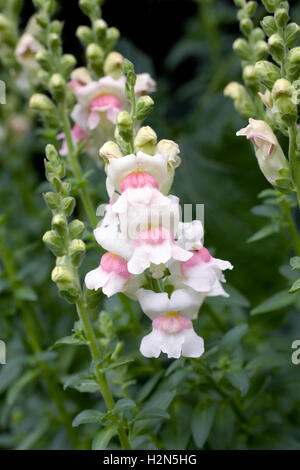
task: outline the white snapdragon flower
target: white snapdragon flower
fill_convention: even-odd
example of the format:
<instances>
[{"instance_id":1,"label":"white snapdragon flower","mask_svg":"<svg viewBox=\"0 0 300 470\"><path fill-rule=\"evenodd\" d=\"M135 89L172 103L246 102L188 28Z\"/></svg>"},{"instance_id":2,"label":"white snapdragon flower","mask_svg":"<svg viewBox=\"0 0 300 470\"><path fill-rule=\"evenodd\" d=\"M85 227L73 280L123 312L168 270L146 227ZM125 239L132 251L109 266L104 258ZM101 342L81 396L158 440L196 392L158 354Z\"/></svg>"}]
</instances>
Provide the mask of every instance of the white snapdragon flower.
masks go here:
<instances>
[{"instance_id":1,"label":"white snapdragon flower","mask_svg":"<svg viewBox=\"0 0 300 470\"><path fill-rule=\"evenodd\" d=\"M145 357L158 357L162 351L167 354L169 358L178 358L182 355L188 357L200 357L204 351L204 340L196 334L193 328L191 320L196 316L200 305L199 297L191 291L182 289L174 291L169 299L167 293L156 293L152 291L143 289L139 289L137 293L137 297L144 312L152 321L153 329L151 333L143 338L141 343L140 350Z\"/></svg>"},{"instance_id":2,"label":"white snapdragon flower","mask_svg":"<svg viewBox=\"0 0 300 470\"><path fill-rule=\"evenodd\" d=\"M228 269L232 269L233 267L230 262L212 257L209 252L204 246L198 249L191 251L192 257L188 260L181 263L170 263L169 268L171 275L168 281L177 287L189 287L203 295L212 296L222 295L223 296L229 296L223 289L221 282L226 282L222 271Z\"/></svg>"}]
</instances>

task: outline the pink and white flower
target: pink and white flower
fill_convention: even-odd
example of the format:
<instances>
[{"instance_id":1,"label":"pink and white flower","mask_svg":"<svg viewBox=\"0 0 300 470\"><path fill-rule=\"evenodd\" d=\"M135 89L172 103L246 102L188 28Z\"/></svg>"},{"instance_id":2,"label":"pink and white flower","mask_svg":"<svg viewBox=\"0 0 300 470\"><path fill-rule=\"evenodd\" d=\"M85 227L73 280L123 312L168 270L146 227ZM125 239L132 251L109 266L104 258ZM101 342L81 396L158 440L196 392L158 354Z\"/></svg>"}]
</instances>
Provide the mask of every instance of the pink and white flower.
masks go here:
<instances>
[{"instance_id":1,"label":"pink and white flower","mask_svg":"<svg viewBox=\"0 0 300 470\"><path fill-rule=\"evenodd\" d=\"M24 66L30 66L37 61L35 61L35 57L36 53L42 49L42 45L29 33L24 33L21 37L16 47L15 52L16 58L19 63Z\"/></svg>"},{"instance_id":2,"label":"pink and white flower","mask_svg":"<svg viewBox=\"0 0 300 470\"><path fill-rule=\"evenodd\" d=\"M77 124L75 124L72 129L71 132L72 139L75 149L77 145L81 140L85 146L88 142L88 134ZM60 151L60 155L64 156L68 155L68 150L67 143L65 139L65 134L62 132L57 135L57 139L62 140L62 145Z\"/></svg>"},{"instance_id":3,"label":"pink and white flower","mask_svg":"<svg viewBox=\"0 0 300 470\"><path fill-rule=\"evenodd\" d=\"M198 296L193 296L192 292L182 289L174 291L169 299L167 293L156 293L152 291L143 289L139 289L137 293L137 297L144 312L152 321L153 328L151 333L143 338L140 347L141 353L146 357L158 357L162 351L167 354L169 358L178 358L182 355L188 357L200 357L204 351L204 340L196 334L191 321L197 314L200 305Z\"/></svg>"},{"instance_id":4,"label":"pink and white flower","mask_svg":"<svg viewBox=\"0 0 300 470\"><path fill-rule=\"evenodd\" d=\"M150 267L151 263L156 265L165 264L171 260L186 261L192 257L192 253L182 248L175 243L174 236L172 232L162 227L152 227L141 232L134 242L134 246L133 253L128 262L128 270L133 274L139 274Z\"/></svg>"},{"instance_id":5,"label":"pink and white flower","mask_svg":"<svg viewBox=\"0 0 300 470\"><path fill-rule=\"evenodd\" d=\"M222 287L221 282L226 282L222 271L228 269L232 269L233 267L230 262L212 257L209 252L205 247L190 252L192 255L189 260L181 263L170 263L169 268L171 275L169 281L177 287L189 287L203 295L212 296L222 295L223 296L229 296Z\"/></svg>"},{"instance_id":6,"label":"pink and white flower","mask_svg":"<svg viewBox=\"0 0 300 470\"><path fill-rule=\"evenodd\" d=\"M119 292L127 292L128 295L133 296L142 283L142 280L136 276L132 276L127 269L127 261L114 253L108 252L102 256L99 267L86 274L85 279L85 283L88 289L95 290L102 288L104 294L109 297Z\"/></svg>"}]
</instances>

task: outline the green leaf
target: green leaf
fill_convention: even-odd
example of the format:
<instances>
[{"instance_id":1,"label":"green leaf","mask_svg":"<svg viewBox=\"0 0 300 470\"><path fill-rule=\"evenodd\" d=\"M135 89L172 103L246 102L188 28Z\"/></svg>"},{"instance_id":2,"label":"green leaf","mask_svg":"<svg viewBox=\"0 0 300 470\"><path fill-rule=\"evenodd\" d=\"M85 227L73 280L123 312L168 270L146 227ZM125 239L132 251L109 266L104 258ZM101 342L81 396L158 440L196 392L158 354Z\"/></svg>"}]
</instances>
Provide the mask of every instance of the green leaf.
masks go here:
<instances>
[{"instance_id":1,"label":"green leaf","mask_svg":"<svg viewBox=\"0 0 300 470\"><path fill-rule=\"evenodd\" d=\"M254 206L251 210L252 213L258 216L272 218L276 217L275 218L279 216L279 212L278 208L270 205L260 205L258 206Z\"/></svg>"},{"instance_id":2,"label":"green leaf","mask_svg":"<svg viewBox=\"0 0 300 470\"><path fill-rule=\"evenodd\" d=\"M222 338L219 345L219 349L223 351L229 351L235 348L235 346L239 343L241 339L246 333L248 329L248 325L244 323L229 330Z\"/></svg>"},{"instance_id":3,"label":"green leaf","mask_svg":"<svg viewBox=\"0 0 300 470\"><path fill-rule=\"evenodd\" d=\"M136 405L134 401L130 399L121 399L117 401L112 411L112 414L118 414L122 412L136 407Z\"/></svg>"},{"instance_id":4,"label":"green leaf","mask_svg":"<svg viewBox=\"0 0 300 470\"><path fill-rule=\"evenodd\" d=\"M22 375L10 388L7 394L6 399L8 406L12 406L16 401L20 394L26 386L36 379L39 375L41 370L37 369L33 369L35 370L29 370Z\"/></svg>"},{"instance_id":5,"label":"green leaf","mask_svg":"<svg viewBox=\"0 0 300 470\"><path fill-rule=\"evenodd\" d=\"M152 376L141 388L136 398L136 402L140 403L146 399L147 397L155 387L158 382L162 376L164 371L160 371Z\"/></svg>"},{"instance_id":6,"label":"green leaf","mask_svg":"<svg viewBox=\"0 0 300 470\"><path fill-rule=\"evenodd\" d=\"M72 335L68 336L66 336L59 339L55 342L54 347L57 346L65 344L72 345L84 345L88 343L82 339L79 338Z\"/></svg>"},{"instance_id":7,"label":"green leaf","mask_svg":"<svg viewBox=\"0 0 300 470\"><path fill-rule=\"evenodd\" d=\"M135 417L135 421L145 420L154 419L169 419L170 415L164 410L159 408L153 408L149 409L145 409L139 412L137 416Z\"/></svg>"},{"instance_id":8,"label":"green leaf","mask_svg":"<svg viewBox=\"0 0 300 470\"><path fill-rule=\"evenodd\" d=\"M96 434L96 435L92 442L92 450L103 450L107 449L107 447L112 438L116 433L118 428L118 424L113 424L101 430Z\"/></svg>"},{"instance_id":9,"label":"green leaf","mask_svg":"<svg viewBox=\"0 0 300 470\"><path fill-rule=\"evenodd\" d=\"M31 287L27 286L20 286L15 292L16 297L21 300L28 301L35 301L38 299L37 295L33 289Z\"/></svg>"},{"instance_id":10,"label":"green leaf","mask_svg":"<svg viewBox=\"0 0 300 470\"><path fill-rule=\"evenodd\" d=\"M290 259L290 264L294 271L295 270L300 270L300 257L296 256Z\"/></svg>"},{"instance_id":11,"label":"green leaf","mask_svg":"<svg viewBox=\"0 0 300 470\"><path fill-rule=\"evenodd\" d=\"M247 239L247 243L251 243L262 239L267 237L277 232L278 232L278 226L273 224L271 224L265 226L249 238Z\"/></svg>"},{"instance_id":12,"label":"green leaf","mask_svg":"<svg viewBox=\"0 0 300 470\"><path fill-rule=\"evenodd\" d=\"M206 441L212 426L217 407L216 403L208 399L204 399L199 402L194 411L191 426L193 438L198 448L202 448Z\"/></svg>"},{"instance_id":13,"label":"green leaf","mask_svg":"<svg viewBox=\"0 0 300 470\"><path fill-rule=\"evenodd\" d=\"M134 361L132 360L134 359L122 359L118 360L113 362L113 363L106 367L103 367L102 370L109 370L117 368L128 364Z\"/></svg>"},{"instance_id":14,"label":"green leaf","mask_svg":"<svg viewBox=\"0 0 300 470\"><path fill-rule=\"evenodd\" d=\"M241 370L237 371L234 371L226 372L226 376L232 385L240 391L242 396L246 395L249 389L249 379L248 375L245 370Z\"/></svg>"},{"instance_id":15,"label":"green leaf","mask_svg":"<svg viewBox=\"0 0 300 470\"><path fill-rule=\"evenodd\" d=\"M289 293L293 293L299 290L300 288L300 277L299 279L295 281L289 291Z\"/></svg>"},{"instance_id":16,"label":"green leaf","mask_svg":"<svg viewBox=\"0 0 300 470\"><path fill-rule=\"evenodd\" d=\"M94 393L100 390L99 384L94 380L89 377L81 375L82 374L77 374L70 376L65 380L63 389L65 390L69 387L75 388L77 390L83 393Z\"/></svg>"},{"instance_id":17,"label":"green leaf","mask_svg":"<svg viewBox=\"0 0 300 470\"><path fill-rule=\"evenodd\" d=\"M296 301L297 297L296 295L290 294L286 290L277 293L264 301L260 304L250 311L250 315L255 315L267 313L281 309L290 306Z\"/></svg>"},{"instance_id":18,"label":"green leaf","mask_svg":"<svg viewBox=\"0 0 300 470\"><path fill-rule=\"evenodd\" d=\"M97 410L92 410L88 409L83 411L76 416L73 421L72 424L73 427L76 427L82 424L99 423L106 417L106 413L101 412Z\"/></svg>"}]
</instances>

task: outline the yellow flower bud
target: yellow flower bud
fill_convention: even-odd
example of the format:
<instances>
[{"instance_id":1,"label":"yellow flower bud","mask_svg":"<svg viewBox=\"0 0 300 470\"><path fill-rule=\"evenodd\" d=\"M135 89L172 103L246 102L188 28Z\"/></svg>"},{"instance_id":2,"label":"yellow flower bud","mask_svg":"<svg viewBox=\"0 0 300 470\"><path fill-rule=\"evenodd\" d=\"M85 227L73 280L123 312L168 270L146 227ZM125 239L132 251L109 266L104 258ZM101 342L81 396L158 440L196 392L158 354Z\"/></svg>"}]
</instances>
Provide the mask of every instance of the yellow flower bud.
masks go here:
<instances>
[{"instance_id":1,"label":"yellow flower bud","mask_svg":"<svg viewBox=\"0 0 300 470\"><path fill-rule=\"evenodd\" d=\"M155 147L157 140L157 136L154 130L149 126L145 126L140 128L134 140L134 146L137 152L138 151L140 150L150 155L153 155L155 148Z\"/></svg>"},{"instance_id":2,"label":"yellow flower bud","mask_svg":"<svg viewBox=\"0 0 300 470\"><path fill-rule=\"evenodd\" d=\"M123 75L123 71L122 66L124 58L120 53L114 51L110 53L109 53L104 63L104 73L111 76L115 79L119 78Z\"/></svg>"},{"instance_id":3,"label":"yellow flower bud","mask_svg":"<svg viewBox=\"0 0 300 470\"><path fill-rule=\"evenodd\" d=\"M177 143L171 140L165 139L163 139L158 142L156 149L157 151L168 155L168 166L173 169L177 168L181 163L181 159L179 155L180 151L179 147Z\"/></svg>"},{"instance_id":4,"label":"yellow flower bud","mask_svg":"<svg viewBox=\"0 0 300 470\"><path fill-rule=\"evenodd\" d=\"M111 141L108 141L100 148L99 153L100 157L102 157L106 163L109 163L109 160L113 158L119 158L123 156L121 151L119 147L115 142Z\"/></svg>"}]
</instances>

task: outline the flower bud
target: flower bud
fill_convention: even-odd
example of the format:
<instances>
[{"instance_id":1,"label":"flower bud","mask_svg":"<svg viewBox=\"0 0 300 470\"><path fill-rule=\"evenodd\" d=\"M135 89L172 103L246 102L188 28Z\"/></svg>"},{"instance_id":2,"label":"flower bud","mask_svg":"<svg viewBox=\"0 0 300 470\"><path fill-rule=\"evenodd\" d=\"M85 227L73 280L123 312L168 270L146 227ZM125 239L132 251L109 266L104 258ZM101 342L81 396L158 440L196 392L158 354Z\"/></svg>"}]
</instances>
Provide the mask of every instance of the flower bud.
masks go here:
<instances>
[{"instance_id":1,"label":"flower bud","mask_svg":"<svg viewBox=\"0 0 300 470\"><path fill-rule=\"evenodd\" d=\"M112 48L120 37L120 33L118 29L114 27L111 27L107 29L106 34L106 41L109 47Z\"/></svg>"},{"instance_id":2,"label":"flower bud","mask_svg":"<svg viewBox=\"0 0 300 470\"><path fill-rule=\"evenodd\" d=\"M154 130L149 126L145 126L140 128L134 140L134 146L137 152L138 151L140 150L150 155L153 155L155 148L155 147L157 140L157 136Z\"/></svg>"},{"instance_id":3,"label":"flower bud","mask_svg":"<svg viewBox=\"0 0 300 470\"><path fill-rule=\"evenodd\" d=\"M288 126L294 125L297 119L297 106L295 102L292 98L285 96L280 96L276 101L275 106L276 110L280 113L282 119L287 125Z\"/></svg>"},{"instance_id":4,"label":"flower bud","mask_svg":"<svg viewBox=\"0 0 300 470\"><path fill-rule=\"evenodd\" d=\"M240 21L240 28L242 32L245 36L249 36L253 28L253 23L251 19L249 18L245 18Z\"/></svg>"},{"instance_id":5,"label":"flower bud","mask_svg":"<svg viewBox=\"0 0 300 470\"><path fill-rule=\"evenodd\" d=\"M269 50L270 54L271 54L275 61L280 62L284 54L284 45L283 41L281 37L278 33L275 33L270 36L268 40Z\"/></svg>"},{"instance_id":6,"label":"flower bud","mask_svg":"<svg viewBox=\"0 0 300 470\"><path fill-rule=\"evenodd\" d=\"M64 79L61 74L55 73L57 74L53 74L49 82L49 87L52 94L55 99L59 102L63 101L63 100L65 96L66 87L66 83Z\"/></svg>"},{"instance_id":7,"label":"flower bud","mask_svg":"<svg viewBox=\"0 0 300 470\"><path fill-rule=\"evenodd\" d=\"M54 112L56 112L56 108L53 102L45 95L37 93L37 94L32 95L29 102L29 107L34 110L46 115L50 115Z\"/></svg>"},{"instance_id":8,"label":"flower bud","mask_svg":"<svg viewBox=\"0 0 300 470\"><path fill-rule=\"evenodd\" d=\"M0 14L0 31L3 32L3 31L11 29L12 25L12 24L6 16L2 14Z\"/></svg>"},{"instance_id":9,"label":"flower bud","mask_svg":"<svg viewBox=\"0 0 300 470\"><path fill-rule=\"evenodd\" d=\"M286 67L288 78L293 81L297 79L299 75L300 69L300 47L297 47L290 50L287 56Z\"/></svg>"},{"instance_id":10,"label":"flower bud","mask_svg":"<svg viewBox=\"0 0 300 470\"><path fill-rule=\"evenodd\" d=\"M52 67L51 59L52 59L51 55L47 50L43 49L40 49L35 56L36 60L43 69L48 72L51 71Z\"/></svg>"},{"instance_id":11,"label":"flower bud","mask_svg":"<svg viewBox=\"0 0 300 470\"><path fill-rule=\"evenodd\" d=\"M262 2L266 10L270 13L274 13L277 4L277 0L262 0Z\"/></svg>"},{"instance_id":12,"label":"flower bud","mask_svg":"<svg viewBox=\"0 0 300 470\"><path fill-rule=\"evenodd\" d=\"M104 63L104 74L109 75L115 79L119 78L123 75L123 71L122 67L124 58L120 53L114 51L114 52L109 53Z\"/></svg>"},{"instance_id":13,"label":"flower bud","mask_svg":"<svg viewBox=\"0 0 300 470\"><path fill-rule=\"evenodd\" d=\"M245 128L237 132L237 136L245 136L252 141L260 169L266 178L273 186L277 186L276 181L282 177L280 171L284 169L289 170L289 166L287 161L276 137L269 125L263 121L249 118L249 125Z\"/></svg>"},{"instance_id":14,"label":"flower bud","mask_svg":"<svg viewBox=\"0 0 300 470\"><path fill-rule=\"evenodd\" d=\"M71 80L74 81L78 82L82 84L87 84L91 82L93 80L92 79L87 68L85 67L80 67L75 69L74 69L71 74Z\"/></svg>"},{"instance_id":15,"label":"flower bud","mask_svg":"<svg viewBox=\"0 0 300 470\"><path fill-rule=\"evenodd\" d=\"M84 230L85 226L83 222L78 219L74 219L69 225L69 231L71 238L79 238L82 234Z\"/></svg>"},{"instance_id":16,"label":"flower bud","mask_svg":"<svg viewBox=\"0 0 300 470\"><path fill-rule=\"evenodd\" d=\"M94 43L92 43L88 45L86 53L87 53L87 57L92 67L97 74L100 74L102 69L104 56L104 52L102 48L98 45Z\"/></svg>"},{"instance_id":17,"label":"flower bud","mask_svg":"<svg viewBox=\"0 0 300 470\"><path fill-rule=\"evenodd\" d=\"M72 283L73 279L72 273L65 267L61 266L57 266L52 270L51 277L52 281L56 283L58 282L61 283Z\"/></svg>"},{"instance_id":18,"label":"flower bud","mask_svg":"<svg viewBox=\"0 0 300 470\"><path fill-rule=\"evenodd\" d=\"M246 10L248 14L250 17L254 15L256 10L257 4L257 2L253 1L248 1L246 4Z\"/></svg>"},{"instance_id":19,"label":"flower bud","mask_svg":"<svg viewBox=\"0 0 300 470\"><path fill-rule=\"evenodd\" d=\"M21 37L16 47L15 52L16 58L19 63L25 66L30 64L36 60L36 55L42 48L41 44L30 34L26 33L21 36Z\"/></svg>"},{"instance_id":20,"label":"flower bud","mask_svg":"<svg viewBox=\"0 0 300 470\"><path fill-rule=\"evenodd\" d=\"M261 60L266 58L268 55L268 46L266 42L262 40L259 40L256 44L255 48L256 58L257 60Z\"/></svg>"},{"instance_id":21,"label":"flower bud","mask_svg":"<svg viewBox=\"0 0 300 470\"><path fill-rule=\"evenodd\" d=\"M74 209L75 205L75 199L72 197L66 197L63 199L62 208L63 210L66 216L67 216L71 215Z\"/></svg>"},{"instance_id":22,"label":"flower bud","mask_svg":"<svg viewBox=\"0 0 300 470\"><path fill-rule=\"evenodd\" d=\"M277 8L274 15L275 21L278 27L281 28L285 27L289 19L289 17L288 10L285 8Z\"/></svg>"},{"instance_id":23,"label":"flower bud","mask_svg":"<svg viewBox=\"0 0 300 470\"><path fill-rule=\"evenodd\" d=\"M264 40L265 36L263 30L261 28L257 27L252 30L250 38L253 43L257 43L259 41Z\"/></svg>"},{"instance_id":24,"label":"flower bud","mask_svg":"<svg viewBox=\"0 0 300 470\"><path fill-rule=\"evenodd\" d=\"M76 31L76 35L77 37L84 46L88 46L93 40L93 33L91 29L87 26L79 26Z\"/></svg>"},{"instance_id":25,"label":"flower bud","mask_svg":"<svg viewBox=\"0 0 300 470\"><path fill-rule=\"evenodd\" d=\"M77 282L72 273L67 267L61 266L56 266L53 270L51 274L52 281L56 283L61 295L65 297L70 303L76 302L80 289Z\"/></svg>"},{"instance_id":26,"label":"flower bud","mask_svg":"<svg viewBox=\"0 0 300 470\"><path fill-rule=\"evenodd\" d=\"M247 60L249 59L250 49L248 42L246 40L242 38L239 38L235 40L233 44L233 49L243 60Z\"/></svg>"},{"instance_id":27,"label":"flower bud","mask_svg":"<svg viewBox=\"0 0 300 470\"><path fill-rule=\"evenodd\" d=\"M115 142L111 141L108 141L100 148L99 153L100 157L102 157L106 163L109 163L109 160L113 158L119 158L123 156L121 151L119 147Z\"/></svg>"},{"instance_id":28,"label":"flower bud","mask_svg":"<svg viewBox=\"0 0 300 470\"><path fill-rule=\"evenodd\" d=\"M93 27L94 31L99 42L102 42L105 36L107 27L107 23L102 19L98 19L94 22Z\"/></svg>"},{"instance_id":29,"label":"flower bud","mask_svg":"<svg viewBox=\"0 0 300 470\"><path fill-rule=\"evenodd\" d=\"M276 80L280 78L280 71L278 67L274 64L268 61L264 60L257 62L254 67L255 68L255 72L257 75L261 83L267 87L267 88L272 89L273 86Z\"/></svg>"},{"instance_id":30,"label":"flower bud","mask_svg":"<svg viewBox=\"0 0 300 470\"><path fill-rule=\"evenodd\" d=\"M286 96L289 97L293 96L295 92L295 88L293 86L289 81L284 78L280 78L282 79L277 80L274 85L272 91L272 96L275 101L278 97Z\"/></svg>"},{"instance_id":31,"label":"flower bud","mask_svg":"<svg viewBox=\"0 0 300 470\"><path fill-rule=\"evenodd\" d=\"M53 216L52 221L52 228L56 230L59 235L63 237L64 236L67 234L67 229L68 229L66 217L61 214L57 214Z\"/></svg>"},{"instance_id":32,"label":"flower bud","mask_svg":"<svg viewBox=\"0 0 300 470\"><path fill-rule=\"evenodd\" d=\"M294 47L298 40L300 32L300 25L299 27L297 23L291 23L287 25L285 32L285 37L286 45L289 49L290 48Z\"/></svg>"},{"instance_id":33,"label":"flower bud","mask_svg":"<svg viewBox=\"0 0 300 470\"><path fill-rule=\"evenodd\" d=\"M276 33L277 29L275 21L273 16L265 16L261 22L261 24L265 32L268 37L275 33Z\"/></svg>"},{"instance_id":34,"label":"flower bud","mask_svg":"<svg viewBox=\"0 0 300 470\"><path fill-rule=\"evenodd\" d=\"M75 66L77 62L76 58L71 54L64 54L61 59L61 64L62 72L66 78L67 78Z\"/></svg>"},{"instance_id":35,"label":"flower bud","mask_svg":"<svg viewBox=\"0 0 300 470\"><path fill-rule=\"evenodd\" d=\"M51 210L55 210L59 208L60 200L60 196L57 194L53 192L48 192L43 194L44 199L46 203Z\"/></svg>"},{"instance_id":36,"label":"flower bud","mask_svg":"<svg viewBox=\"0 0 300 470\"><path fill-rule=\"evenodd\" d=\"M79 267L81 263L84 256L85 252L86 249L85 244L82 240L78 239L74 239L70 244L69 248L69 252L71 257L71 260L74 266Z\"/></svg>"},{"instance_id":37,"label":"flower bud","mask_svg":"<svg viewBox=\"0 0 300 470\"><path fill-rule=\"evenodd\" d=\"M132 138L132 129L133 123L131 118L128 112L126 111L122 111L118 114L117 119L117 124L120 136L126 141L126 142L131 140Z\"/></svg>"},{"instance_id":38,"label":"flower bud","mask_svg":"<svg viewBox=\"0 0 300 470\"><path fill-rule=\"evenodd\" d=\"M60 55L61 53L61 41L60 36L56 33L50 33L48 39L48 41L49 47L54 55Z\"/></svg>"},{"instance_id":39,"label":"flower bud","mask_svg":"<svg viewBox=\"0 0 300 470\"><path fill-rule=\"evenodd\" d=\"M181 163L181 159L179 155L180 151L179 147L177 143L171 140L165 139L161 139L158 143L156 147L156 150L161 153L167 154L168 156L168 167L174 169L176 169Z\"/></svg>"},{"instance_id":40,"label":"flower bud","mask_svg":"<svg viewBox=\"0 0 300 470\"><path fill-rule=\"evenodd\" d=\"M248 87L255 90L258 88L259 84L259 83L256 71L254 66L252 65L247 65L243 70L243 78L245 82Z\"/></svg>"},{"instance_id":41,"label":"flower bud","mask_svg":"<svg viewBox=\"0 0 300 470\"><path fill-rule=\"evenodd\" d=\"M150 96L146 95L145 96L141 96L138 100L136 106L136 114L135 116L137 120L142 120L146 118L151 111L154 105L154 102Z\"/></svg>"},{"instance_id":42,"label":"flower bud","mask_svg":"<svg viewBox=\"0 0 300 470\"><path fill-rule=\"evenodd\" d=\"M47 246L54 254L56 256L61 256L65 254L65 250L64 243L61 237L53 230L51 230L44 233L43 237L43 241Z\"/></svg>"},{"instance_id":43,"label":"flower bud","mask_svg":"<svg viewBox=\"0 0 300 470\"><path fill-rule=\"evenodd\" d=\"M93 12L93 3L89 0L80 0L79 3L80 8L83 12L85 15L90 16Z\"/></svg>"},{"instance_id":44,"label":"flower bud","mask_svg":"<svg viewBox=\"0 0 300 470\"><path fill-rule=\"evenodd\" d=\"M255 106L249 94L244 86L236 82L230 82L224 90L224 95L229 97L234 100L234 105L237 110L241 115L243 117L247 118L255 114Z\"/></svg>"},{"instance_id":45,"label":"flower bud","mask_svg":"<svg viewBox=\"0 0 300 470\"><path fill-rule=\"evenodd\" d=\"M273 101L272 94L269 90L266 90L266 92L264 94L260 92L258 94L260 98L264 104L268 109L272 109L273 105Z\"/></svg>"}]
</instances>

